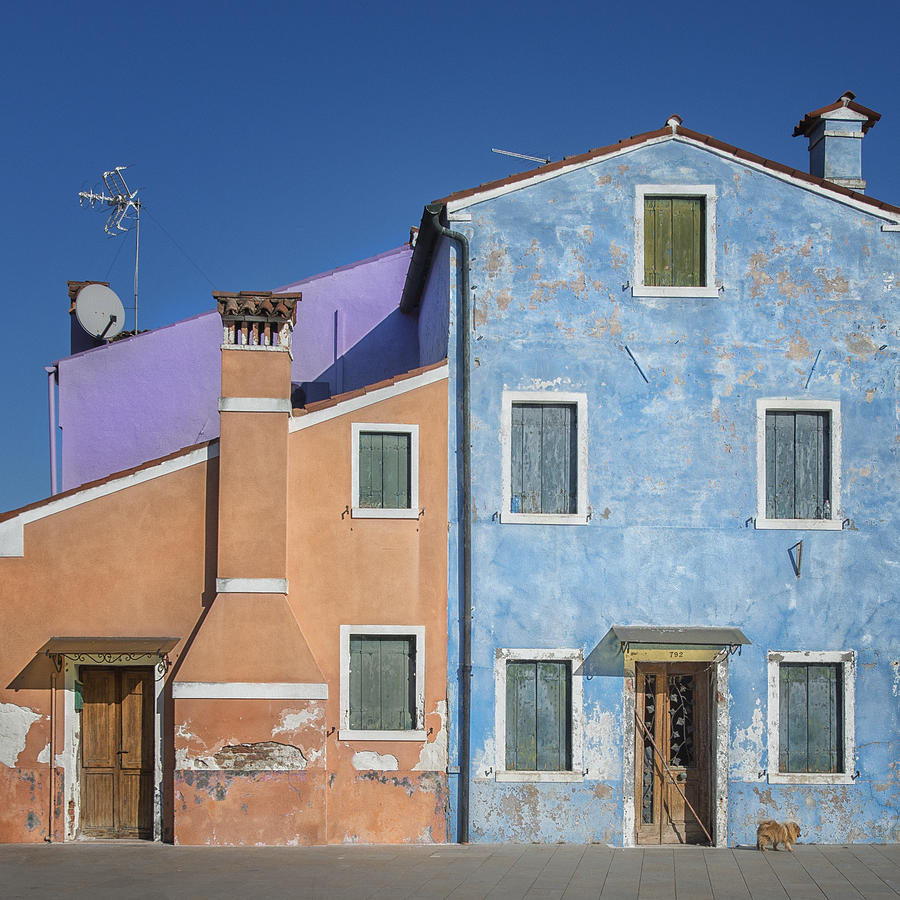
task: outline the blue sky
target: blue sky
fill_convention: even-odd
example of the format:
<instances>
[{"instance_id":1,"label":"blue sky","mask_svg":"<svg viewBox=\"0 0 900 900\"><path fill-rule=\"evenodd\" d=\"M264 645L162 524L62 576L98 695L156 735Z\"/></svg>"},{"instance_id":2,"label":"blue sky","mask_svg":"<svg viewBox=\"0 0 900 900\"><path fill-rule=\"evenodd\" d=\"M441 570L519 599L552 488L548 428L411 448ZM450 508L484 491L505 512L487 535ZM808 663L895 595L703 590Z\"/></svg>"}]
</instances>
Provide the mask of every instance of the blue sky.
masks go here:
<instances>
[{"instance_id":1,"label":"blue sky","mask_svg":"<svg viewBox=\"0 0 900 900\"><path fill-rule=\"evenodd\" d=\"M132 292L134 237L106 238L103 212L78 207L77 192L95 186L103 169L129 164L126 176L145 204L141 240L140 326L153 328L211 308L210 290L268 289L399 246L429 200L529 167L490 152L491 146L559 158L661 127L672 112L682 115L685 126L806 171L806 140L790 136L801 116L853 89L859 102L884 114L862 146L869 195L900 206L900 86L895 67L900 5L892 2L724 4L720 2L568 3L291 3L6 3L0 16L3 203L1 252L7 342L1 355L0 510L15 508L49 494L46 366L69 352L67 280L109 280L128 306Z\"/></svg>"}]
</instances>

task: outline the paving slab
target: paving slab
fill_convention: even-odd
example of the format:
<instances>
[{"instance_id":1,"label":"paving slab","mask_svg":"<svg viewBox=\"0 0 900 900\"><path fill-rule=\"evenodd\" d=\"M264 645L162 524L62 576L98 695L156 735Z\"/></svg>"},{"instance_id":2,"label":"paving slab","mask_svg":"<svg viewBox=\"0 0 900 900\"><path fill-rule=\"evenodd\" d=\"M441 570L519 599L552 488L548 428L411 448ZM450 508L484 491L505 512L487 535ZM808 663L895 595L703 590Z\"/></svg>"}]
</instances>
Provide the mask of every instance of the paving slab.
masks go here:
<instances>
[{"instance_id":1,"label":"paving slab","mask_svg":"<svg viewBox=\"0 0 900 900\"><path fill-rule=\"evenodd\" d=\"M0 897L13 899L58 896L96 900L176 900L244 900L248 897L337 900L344 898L435 898L513 900L598 900L660 900L900 900L900 850L897 845L797 845L793 853L749 849L671 848L620 849L596 845L339 846L303 848L243 847L186 847L136 842L80 842L55 845L0 845Z\"/></svg>"}]
</instances>

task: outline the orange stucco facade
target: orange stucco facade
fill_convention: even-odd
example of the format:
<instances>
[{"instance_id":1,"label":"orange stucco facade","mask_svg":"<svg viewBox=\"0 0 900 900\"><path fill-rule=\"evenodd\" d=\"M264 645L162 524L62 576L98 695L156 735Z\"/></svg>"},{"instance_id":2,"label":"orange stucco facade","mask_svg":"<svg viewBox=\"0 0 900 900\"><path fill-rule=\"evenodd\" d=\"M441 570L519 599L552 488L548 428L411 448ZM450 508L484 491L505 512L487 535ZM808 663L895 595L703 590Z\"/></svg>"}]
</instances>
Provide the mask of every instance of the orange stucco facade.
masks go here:
<instances>
[{"instance_id":1,"label":"orange stucco facade","mask_svg":"<svg viewBox=\"0 0 900 900\"><path fill-rule=\"evenodd\" d=\"M447 382L445 369L415 375L293 417L281 407L223 409L220 440L0 518L0 832L0 842L70 840L82 836L86 799L83 790L85 733L77 706L81 666L153 667L154 696L142 727L152 733L151 781L153 837L182 843L303 844L334 842L438 842L447 840L446 675ZM419 715L414 734L349 735L342 718L341 687L348 675L344 632L356 626L408 629L415 632ZM418 426L418 514L402 518L354 518L352 484L354 422ZM223 350L223 398L288 398L291 390L288 353L245 350Z\"/></svg>"}]
</instances>

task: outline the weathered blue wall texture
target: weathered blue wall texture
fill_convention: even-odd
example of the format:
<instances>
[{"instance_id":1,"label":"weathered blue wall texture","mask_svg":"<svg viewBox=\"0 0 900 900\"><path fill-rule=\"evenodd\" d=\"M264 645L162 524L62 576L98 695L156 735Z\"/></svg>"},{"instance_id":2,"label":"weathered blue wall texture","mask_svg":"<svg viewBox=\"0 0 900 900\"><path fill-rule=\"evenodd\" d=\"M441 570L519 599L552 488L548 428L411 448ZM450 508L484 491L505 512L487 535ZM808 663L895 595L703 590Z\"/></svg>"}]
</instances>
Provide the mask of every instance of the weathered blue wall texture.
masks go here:
<instances>
[{"instance_id":1,"label":"weathered blue wall texture","mask_svg":"<svg viewBox=\"0 0 900 900\"><path fill-rule=\"evenodd\" d=\"M544 175L447 201L450 224L470 237L473 310L471 375L473 644L470 837L479 841L567 841L632 845L643 811L635 805L634 660L670 661L684 646L663 641L624 661L599 645L612 626L732 626L750 639L738 656L720 647L698 649L714 672L709 728L692 738L707 742L708 826L717 843L752 844L761 817L798 820L806 842L900 841L900 758L897 576L900 563L898 309L900 213L701 142L694 133L667 131ZM512 521L503 490L503 458L509 438L503 418L504 392L528 392L527 401L563 399L576 405L586 470L572 524ZM784 410L822 409L831 429L831 459L840 462L840 497L833 489L831 519L766 528L758 503L758 399ZM571 762L566 772L505 771L507 734L496 733L508 716L505 667L510 659L554 656L570 661ZM684 291L690 296L648 296L634 258L642 243L640 187L652 194L702 194L714 260L710 290ZM830 663L839 683L831 702L837 759L830 774L777 774L796 767L768 756L781 705L778 662ZM451 522L450 633L459 629L457 521ZM450 682L458 683L458 645L451 643ZM792 712L815 730L815 713ZM435 266L456 265L442 252ZM808 650L820 656L777 657ZM849 758L839 755L852 735Z\"/></svg>"}]
</instances>

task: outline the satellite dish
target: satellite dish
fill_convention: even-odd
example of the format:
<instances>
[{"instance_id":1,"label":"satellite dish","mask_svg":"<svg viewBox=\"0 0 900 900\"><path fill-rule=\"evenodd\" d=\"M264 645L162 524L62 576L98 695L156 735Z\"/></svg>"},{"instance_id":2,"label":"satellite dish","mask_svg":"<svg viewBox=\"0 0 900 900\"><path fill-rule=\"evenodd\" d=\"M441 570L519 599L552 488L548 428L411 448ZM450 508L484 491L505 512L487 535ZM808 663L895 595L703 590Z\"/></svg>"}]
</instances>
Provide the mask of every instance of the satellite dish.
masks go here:
<instances>
[{"instance_id":1,"label":"satellite dish","mask_svg":"<svg viewBox=\"0 0 900 900\"><path fill-rule=\"evenodd\" d=\"M116 293L107 286L99 284L88 284L80 289L75 299L75 314L80 325L90 336L104 340L111 340L123 330L125 322L125 313L123 305Z\"/></svg>"}]
</instances>

